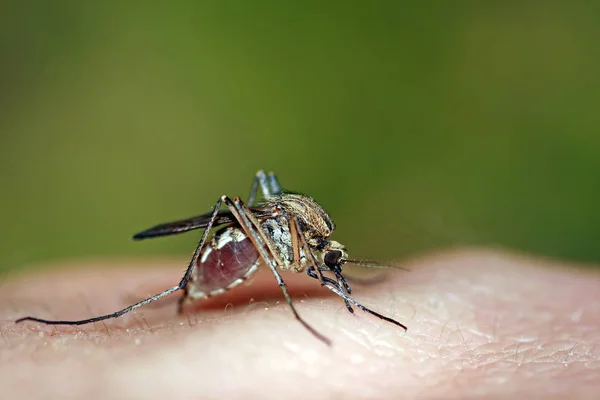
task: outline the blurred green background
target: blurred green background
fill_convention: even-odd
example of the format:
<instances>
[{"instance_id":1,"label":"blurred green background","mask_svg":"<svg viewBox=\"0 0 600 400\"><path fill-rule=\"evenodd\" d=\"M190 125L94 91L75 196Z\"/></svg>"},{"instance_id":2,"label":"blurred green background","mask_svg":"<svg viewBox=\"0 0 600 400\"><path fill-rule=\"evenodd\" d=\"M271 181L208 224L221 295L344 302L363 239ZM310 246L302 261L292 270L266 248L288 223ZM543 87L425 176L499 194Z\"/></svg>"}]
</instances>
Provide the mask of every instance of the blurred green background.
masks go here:
<instances>
[{"instance_id":1,"label":"blurred green background","mask_svg":"<svg viewBox=\"0 0 600 400\"><path fill-rule=\"evenodd\" d=\"M335 239L347 245L354 256L385 260L450 246L491 245L575 260L600 261L600 111L600 2L432 2L406 6L402 2L338 3L265 1L129 2L4 1L0 7L0 223L0 272L23 270L45 260L80 257L191 253L200 233L137 243L130 241L130 234L156 223L207 212L221 194L246 196L257 169L275 170L285 188L313 195L338 223Z\"/></svg>"}]
</instances>

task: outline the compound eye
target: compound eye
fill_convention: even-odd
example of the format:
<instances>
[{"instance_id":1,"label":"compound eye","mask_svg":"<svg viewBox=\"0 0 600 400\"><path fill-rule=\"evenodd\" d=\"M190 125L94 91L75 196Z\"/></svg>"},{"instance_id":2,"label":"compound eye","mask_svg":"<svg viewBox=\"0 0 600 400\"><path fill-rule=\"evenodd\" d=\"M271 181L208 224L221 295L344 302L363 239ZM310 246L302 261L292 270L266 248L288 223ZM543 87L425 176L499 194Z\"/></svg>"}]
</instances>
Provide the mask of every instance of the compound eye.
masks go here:
<instances>
[{"instance_id":1,"label":"compound eye","mask_svg":"<svg viewBox=\"0 0 600 400\"><path fill-rule=\"evenodd\" d=\"M325 253L324 258L324 262L327 267L331 267L338 266L343 255L341 251L337 250L330 250Z\"/></svg>"}]
</instances>

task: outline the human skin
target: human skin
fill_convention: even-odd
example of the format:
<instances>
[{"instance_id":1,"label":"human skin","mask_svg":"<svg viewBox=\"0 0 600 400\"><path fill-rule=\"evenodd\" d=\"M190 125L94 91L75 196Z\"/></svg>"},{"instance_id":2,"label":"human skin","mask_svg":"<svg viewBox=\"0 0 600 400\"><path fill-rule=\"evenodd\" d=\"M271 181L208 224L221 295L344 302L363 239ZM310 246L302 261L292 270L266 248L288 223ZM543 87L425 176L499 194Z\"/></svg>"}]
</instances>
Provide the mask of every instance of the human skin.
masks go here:
<instances>
[{"instance_id":1,"label":"human skin","mask_svg":"<svg viewBox=\"0 0 600 400\"><path fill-rule=\"evenodd\" d=\"M176 316L176 294L158 304L154 303L117 319L83 326L48 326L33 322L14 324L16 318L29 315L45 318L77 319L109 313L174 285L180 278L185 260L71 262L51 271L16 276L3 283L0 298L0 398L222 399L315 398L433 399L472 398L499 399L513 398L576 399L597 398L600 391L600 273L566 263L484 250L467 250L436 254L402 263L411 272L395 272L382 282L365 286L353 285L353 297L368 306L409 326L407 332L358 310L350 315L341 300L304 274L283 273L301 316L334 342L330 348L314 337L295 320L268 270L263 269L250 284L236 288L219 297L199 302L189 315Z\"/></svg>"}]
</instances>

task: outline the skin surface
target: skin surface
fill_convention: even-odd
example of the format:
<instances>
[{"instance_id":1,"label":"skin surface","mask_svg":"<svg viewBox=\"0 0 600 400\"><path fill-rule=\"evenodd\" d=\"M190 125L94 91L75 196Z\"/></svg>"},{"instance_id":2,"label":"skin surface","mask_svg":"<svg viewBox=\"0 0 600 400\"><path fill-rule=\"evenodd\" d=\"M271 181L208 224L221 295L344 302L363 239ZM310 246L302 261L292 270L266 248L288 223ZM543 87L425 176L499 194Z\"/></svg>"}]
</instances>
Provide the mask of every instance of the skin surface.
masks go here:
<instances>
[{"instance_id":1,"label":"skin surface","mask_svg":"<svg viewBox=\"0 0 600 400\"><path fill-rule=\"evenodd\" d=\"M14 319L27 315L45 318L78 319L108 313L169 287L178 281L186 260L72 262L59 271L18 276L3 283L0 298L0 398L97 398L126 399L351 398L482 398L491 399L522 398L568 399L595 398L600 391L600 274L568 264L483 250L435 254L401 264L412 272L396 271L383 282L367 286L353 285L353 296L364 304L409 326L407 332L357 310L354 316L346 311L343 301L303 274L283 273L302 317L333 341L333 347L326 346L295 321L269 271L264 267L250 285L243 285L219 297L199 302L188 317L175 315L177 294L116 319L79 327L49 326L28 322L15 326Z\"/></svg>"}]
</instances>

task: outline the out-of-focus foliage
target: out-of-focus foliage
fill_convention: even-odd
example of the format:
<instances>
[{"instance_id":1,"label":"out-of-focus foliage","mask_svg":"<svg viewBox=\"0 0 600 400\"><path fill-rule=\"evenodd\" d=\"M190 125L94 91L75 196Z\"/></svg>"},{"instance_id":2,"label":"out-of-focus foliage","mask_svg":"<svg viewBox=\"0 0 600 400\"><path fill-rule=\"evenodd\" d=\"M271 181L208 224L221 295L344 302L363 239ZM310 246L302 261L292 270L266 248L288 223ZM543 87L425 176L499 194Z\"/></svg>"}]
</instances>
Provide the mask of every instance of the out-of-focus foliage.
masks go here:
<instances>
[{"instance_id":1,"label":"out-of-focus foliage","mask_svg":"<svg viewBox=\"0 0 600 400\"><path fill-rule=\"evenodd\" d=\"M332 3L267 1L129 2L4 1L0 11L0 222L0 270L20 268L43 260L70 257L191 252L201 233L139 243L128 240L131 234L156 223L206 212L222 194L246 196L255 171L262 168L276 171L285 187L312 195L333 215L338 227L335 239L346 244L354 255L385 260L449 245L486 244L581 260L600 260L600 46L600 7L592 2L438 2L409 7L401 2Z\"/></svg>"}]
</instances>

